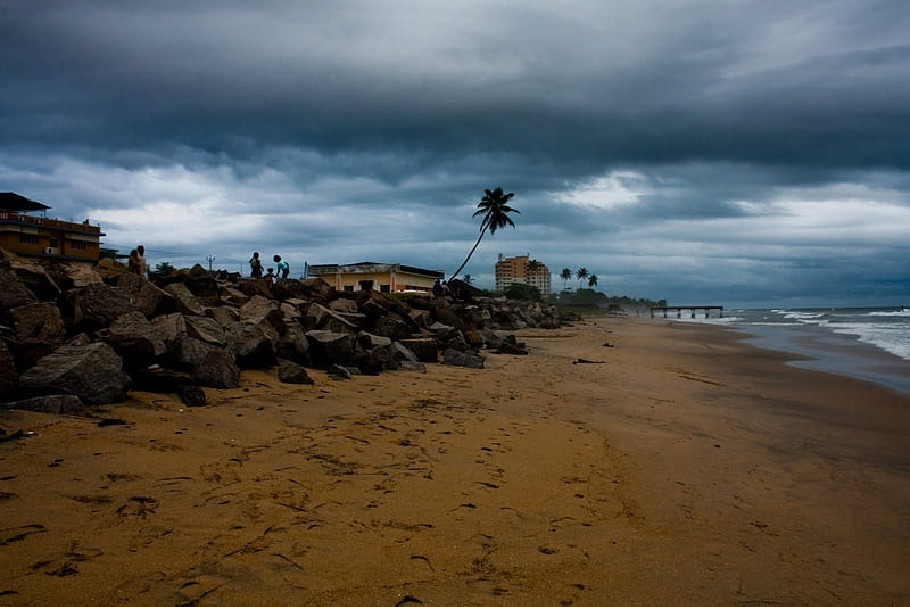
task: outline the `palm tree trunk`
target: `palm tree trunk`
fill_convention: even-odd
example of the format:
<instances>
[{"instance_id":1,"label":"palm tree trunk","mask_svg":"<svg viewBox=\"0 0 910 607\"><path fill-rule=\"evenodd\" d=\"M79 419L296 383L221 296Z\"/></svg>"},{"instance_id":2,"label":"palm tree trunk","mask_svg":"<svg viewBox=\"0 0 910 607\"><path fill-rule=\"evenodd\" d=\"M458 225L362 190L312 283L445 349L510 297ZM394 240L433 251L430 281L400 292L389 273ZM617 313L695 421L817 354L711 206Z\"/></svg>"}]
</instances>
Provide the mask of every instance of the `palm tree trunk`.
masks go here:
<instances>
[{"instance_id":1,"label":"palm tree trunk","mask_svg":"<svg viewBox=\"0 0 910 607\"><path fill-rule=\"evenodd\" d=\"M452 280L456 278L461 271L467 264L471 258L475 251L479 245L483 236L487 230L488 224L489 223L485 222L480 232L479 236L477 240L469 252L466 258L459 267L450 277L448 280Z\"/></svg>"}]
</instances>

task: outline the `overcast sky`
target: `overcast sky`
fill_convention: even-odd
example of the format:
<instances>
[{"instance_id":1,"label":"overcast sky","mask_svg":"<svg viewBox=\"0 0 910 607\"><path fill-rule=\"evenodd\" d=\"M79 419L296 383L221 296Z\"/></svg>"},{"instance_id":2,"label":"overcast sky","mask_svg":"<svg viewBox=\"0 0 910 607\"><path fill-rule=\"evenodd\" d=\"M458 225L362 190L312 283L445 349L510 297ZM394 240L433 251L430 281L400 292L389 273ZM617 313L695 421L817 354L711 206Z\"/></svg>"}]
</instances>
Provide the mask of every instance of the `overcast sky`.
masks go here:
<instances>
[{"instance_id":1,"label":"overcast sky","mask_svg":"<svg viewBox=\"0 0 910 607\"><path fill-rule=\"evenodd\" d=\"M52 206L51 216L101 224L107 244L126 251L143 242L152 264L166 260L182 268L215 256L215 266L247 272L251 251L285 256L296 276L306 263L394 262L451 272L461 264L480 228L472 214L486 187L515 192L516 226L486 237L466 270L479 286L492 287L496 254L532 256L552 269L554 290L562 288L560 269L586 267L602 292L686 303L764 306L910 304L910 10L906 0L522 0L434 2L423 0L244 1L0 0L0 191L13 191Z\"/></svg>"}]
</instances>

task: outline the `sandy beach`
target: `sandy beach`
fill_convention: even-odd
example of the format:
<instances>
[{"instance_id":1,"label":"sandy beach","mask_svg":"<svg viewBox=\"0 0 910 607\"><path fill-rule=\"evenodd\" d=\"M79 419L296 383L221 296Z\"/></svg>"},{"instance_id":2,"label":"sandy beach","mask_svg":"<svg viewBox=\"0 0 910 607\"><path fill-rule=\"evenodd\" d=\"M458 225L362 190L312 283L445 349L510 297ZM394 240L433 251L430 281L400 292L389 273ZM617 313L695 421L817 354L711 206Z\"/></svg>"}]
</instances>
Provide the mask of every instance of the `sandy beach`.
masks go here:
<instances>
[{"instance_id":1,"label":"sandy beach","mask_svg":"<svg viewBox=\"0 0 910 607\"><path fill-rule=\"evenodd\" d=\"M188 409L175 397L133 391L130 402L104 409L93 419L18 412L0 414L0 428L27 435L0 444L0 605L741 605L910 605L910 398L869 383L786 366L784 355L743 346L732 331L651 319L598 318L557 330L524 330L516 334L531 350L528 356L488 354L485 370L429 365L427 372L399 371L338 381L314 370L315 386L281 385L274 371L243 371L240 389L206 389L210 406Z\"/></svg>"}]
</instances>

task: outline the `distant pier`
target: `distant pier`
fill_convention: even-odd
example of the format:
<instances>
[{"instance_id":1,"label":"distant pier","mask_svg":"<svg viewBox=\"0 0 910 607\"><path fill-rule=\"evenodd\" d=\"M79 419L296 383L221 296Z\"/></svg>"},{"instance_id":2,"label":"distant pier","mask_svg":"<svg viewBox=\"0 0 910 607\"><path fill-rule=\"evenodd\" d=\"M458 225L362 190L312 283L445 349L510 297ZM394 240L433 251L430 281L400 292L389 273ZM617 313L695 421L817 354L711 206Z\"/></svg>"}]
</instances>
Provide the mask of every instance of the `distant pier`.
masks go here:
<instances>
[{"instance_id":1,"label":"distant pier","mask_svg":"<svg viewBox=\"0 0 910 607\"><path fill-rule=\"evenodd\" d=\"M691 311L691 318L697 318L697 311L704 311L704 318L711 318L711 311L717 311L719 319L723 317L723 306L715 305L684 305L678 306L651 307L651 318L655 318L655 312L663 312L663 318L669 318L668 313L672 311L676 311L676 318L682 318L682 313L685 309Z\"/></svg>"}]
</instances>

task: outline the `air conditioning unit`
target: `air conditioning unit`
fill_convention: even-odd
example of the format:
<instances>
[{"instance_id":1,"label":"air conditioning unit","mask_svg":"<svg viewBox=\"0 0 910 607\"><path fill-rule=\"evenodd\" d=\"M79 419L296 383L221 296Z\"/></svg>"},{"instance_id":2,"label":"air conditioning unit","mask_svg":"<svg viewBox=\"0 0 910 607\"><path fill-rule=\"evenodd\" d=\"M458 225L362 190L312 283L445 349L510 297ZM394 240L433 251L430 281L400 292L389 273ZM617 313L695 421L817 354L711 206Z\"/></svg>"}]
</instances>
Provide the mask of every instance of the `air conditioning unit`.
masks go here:
<instances>
[{"instance_id":1,"label":"air conditioning unit","mask_svg":"<svg viewBox=\"0 0 910 607\"><path fill-rule=\"evenodd\" d=\"M47 247L44 249L44 253L50 255L57 255L59 252L58 248L54 247Z\"/></svg>"}]
</instances>

